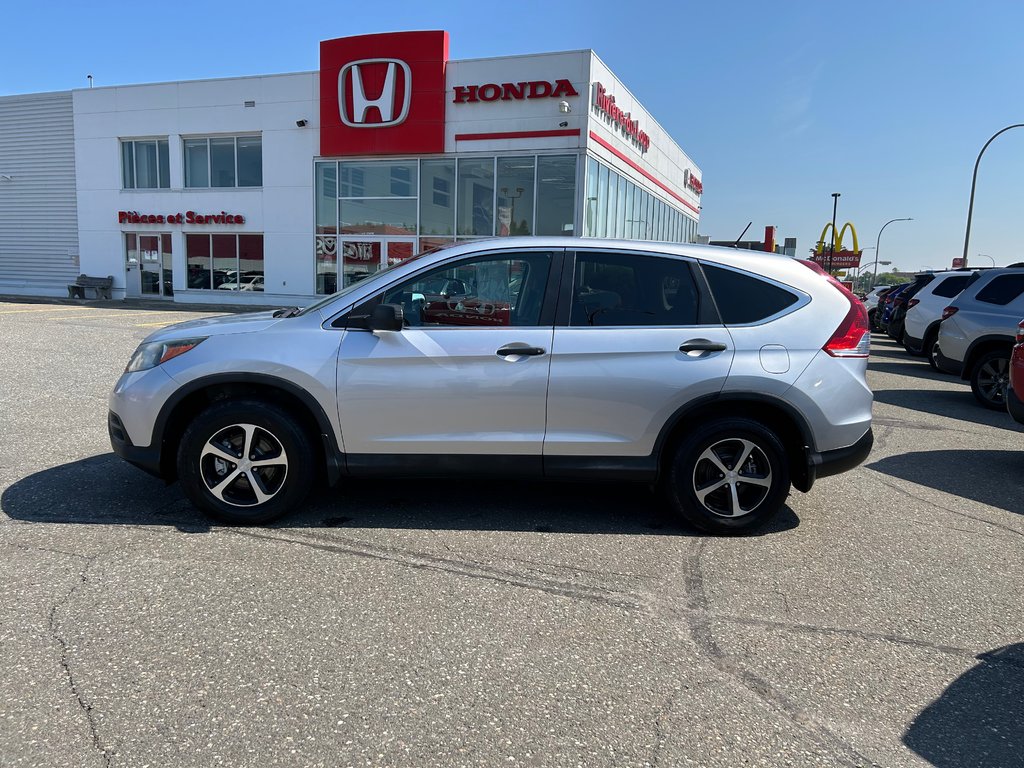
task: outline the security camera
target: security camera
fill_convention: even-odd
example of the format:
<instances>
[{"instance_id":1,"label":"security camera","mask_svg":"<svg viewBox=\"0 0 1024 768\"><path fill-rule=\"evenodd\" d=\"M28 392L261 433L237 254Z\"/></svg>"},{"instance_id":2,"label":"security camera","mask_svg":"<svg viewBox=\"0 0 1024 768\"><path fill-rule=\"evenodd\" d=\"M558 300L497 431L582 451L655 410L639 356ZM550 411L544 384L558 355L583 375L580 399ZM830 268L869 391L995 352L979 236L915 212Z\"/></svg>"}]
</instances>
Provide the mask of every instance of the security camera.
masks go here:
<instances>
[{"instance_id":1,"label":"security camera","mask_svg":"<svg viewBox=\"0 0 1024 768\"><path fill-rule=\"evenodd\" d=\"M296 126L302 128L300 127L304 127L308 125L308 120L306 119L300 119L296 121Z\"/></svg>"}]
</instances>

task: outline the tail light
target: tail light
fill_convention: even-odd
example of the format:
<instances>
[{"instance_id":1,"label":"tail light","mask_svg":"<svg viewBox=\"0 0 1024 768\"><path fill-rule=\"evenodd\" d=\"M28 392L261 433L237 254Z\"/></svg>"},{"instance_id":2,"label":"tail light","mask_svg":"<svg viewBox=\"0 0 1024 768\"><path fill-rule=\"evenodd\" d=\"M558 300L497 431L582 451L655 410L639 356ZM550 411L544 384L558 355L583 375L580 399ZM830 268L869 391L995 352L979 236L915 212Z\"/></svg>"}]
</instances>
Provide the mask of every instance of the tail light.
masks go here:
<instances>
[{"instance_id":1,"label":"tail light","mask_svg":"<svg viewBox=\"0 0 1024 768\"><path fill-rule=\"evenodd\" d=\"M1024 343L1024 319L1019 324L1017 333L1016 338L1016 343L1020 344Z\"/></svg>"},{"instance_id":2,"label":"tail light","mask_svg":"<svg viewBox=\"0 0 1024 768\"><path fill-rule=\"evenodd\" d=\"M959 311L959 308L954 306L947 306L942 310L941 320L943 321L951 317Z\"/></svg>"},{"instance_id":3,"label":"tail light","mask_svg":"<svg viewBox=\"0 0 1024 768\"><path fill-rule=\"evenodd\" d=\"M907 306L908 310L914 307L921 302L920 301L919 299L913 298L914 299L910 299Z\"/></svg>"},{"instance_id":4,"label":"tail light","mask_svg":"<svg viewBox=\"0 0 1024 768\"><path fill-rule=\"evenodd\" d=\"M799 260L809 268L825 277L849 302L849 310L843 320L822 349L832 357L854 357L867 358L870 350L870 330L867 310L863 303L837 279L827 273L816 263L805 260Z\"/></svg>"}]
</instances>

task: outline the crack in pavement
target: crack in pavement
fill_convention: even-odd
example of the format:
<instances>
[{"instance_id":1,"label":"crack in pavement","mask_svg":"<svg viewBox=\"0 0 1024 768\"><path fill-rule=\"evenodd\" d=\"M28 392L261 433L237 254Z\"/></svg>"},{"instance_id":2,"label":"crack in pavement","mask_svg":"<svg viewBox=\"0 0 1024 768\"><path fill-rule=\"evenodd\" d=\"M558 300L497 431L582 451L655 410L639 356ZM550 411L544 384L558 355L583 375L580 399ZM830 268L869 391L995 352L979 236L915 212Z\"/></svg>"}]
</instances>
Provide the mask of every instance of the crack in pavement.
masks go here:
<instances>
[{"instance_id":1,"label":"crack in pavement","mask_svg":"<svg viewBox=\"0 0 1024 768\"><path fill-rule=\"evenodd\" d=\"M490 581L516 587L540 591L559 596L623 608L636 608L639 601L627 593L550 579L534 578L518 573L467 561L440 557L431 554L373 545L358 540L336 537L304 535L293 532L291 537L231 528L221 530L225 533L271 542L289 544L337 554L345 554L363 558L389 562L415 569L434 571Z\"/></svg>"},{"instance_id":2,"label":"crack in pavement","mask_svg":"<svg viewBox=\"0 0 1024 768\"><path fill-rule=\"evenodd\" d=\"M868 766L880 768L878 764L863 755L773 687L769 682L743 667L731 659L716 641L710 626L709 601L705 590L700 560L709 541L704 540L697 543L696 551L689 558L687 578L688 610L684 615L692 640L697 648L711 663L715 668L752 693L771 708L781 711L826 756L853 768Z\"/></svg>"},{"instance_id":3,"label":"crack in pavement","mask_svg":"<svg viewBox=\"0 0 1024 768\"><path fill-rule=\"evenodd\" d=\"M93 747L99 752L105 766L111 767L111 758L101 742L91 704L84 699L79 689L78 683L70 665L68 644L58 628L57 614L58 610L68 605L72 598L80 587L87 582L87 574L101 556L112 553L115 549L110 551L86 557L86 562L79 574L78 580L63 598L53 605L49 614L48 626L52 637L60 649L60 665L63 670L71 691L85 716L89 727Z\"/></svg>"}]
</instances>

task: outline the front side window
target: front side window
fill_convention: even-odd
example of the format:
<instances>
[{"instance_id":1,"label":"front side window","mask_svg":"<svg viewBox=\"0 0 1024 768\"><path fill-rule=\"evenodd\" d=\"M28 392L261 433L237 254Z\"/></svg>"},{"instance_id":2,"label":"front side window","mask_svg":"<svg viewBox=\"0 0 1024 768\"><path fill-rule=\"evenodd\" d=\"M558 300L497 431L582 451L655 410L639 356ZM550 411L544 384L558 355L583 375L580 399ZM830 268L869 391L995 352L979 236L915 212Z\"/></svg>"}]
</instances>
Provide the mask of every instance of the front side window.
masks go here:
<instances>
[{"instance_id":1,"label":"front side window","mask_svg":"<svg viewBox=\"0 0 1024 768\"><path fill-rule=\"evenodd\" d=\"M124 189L150 189L169 188L169 153L168 142L165 138L151 140L125 140L121 142L122 166L122 180Z\"/></svg>"},{"instance_id":2,"label":"front side window","mask_svg":"<svg viewBox=\"0 0 1024 768\"><path fill-rule=\"evenodd\" d=\"M581 253L577 255L569 324L575 327L606 326L686 326L698 324L700 304L699 294L688 262L678 259L638 254L614 253Z\"/></svg>"},{"instance_id":3,"label":"front side window","mask_svg":"<svg viewBox=\"0 0 1024 768\"><path fill-rule=\"evenodd\" d=\"M231 137L189 138L183 140L185 180L185 188L214 188L257 187L262 186L262 138L258 136Z\"/></svg>"},{"instance_id":4,"label":"front side window","mask_svg":"<svg viewBox=\"0 0 1024 768\"><path fill-rule=\"evenodd\" d=\"M552 257L549 252L489 256L439 267L388 290L371 301L403 305L407 327L505 327L538 325Z\"/></svg>"}]
</instances>

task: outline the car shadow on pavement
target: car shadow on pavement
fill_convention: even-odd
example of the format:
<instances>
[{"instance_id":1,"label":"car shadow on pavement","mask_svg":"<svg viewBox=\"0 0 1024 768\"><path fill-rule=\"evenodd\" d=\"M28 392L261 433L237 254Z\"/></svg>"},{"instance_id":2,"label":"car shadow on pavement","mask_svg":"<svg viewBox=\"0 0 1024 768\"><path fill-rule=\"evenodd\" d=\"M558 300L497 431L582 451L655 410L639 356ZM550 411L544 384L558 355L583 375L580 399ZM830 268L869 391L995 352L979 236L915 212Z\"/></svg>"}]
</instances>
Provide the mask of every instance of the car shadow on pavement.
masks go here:
<instances>
[{"instance_id":1,"label":"car shadow on pavement","mask_svg":"<svg viewBox=\"0 0 1024 768\"><path fill-rule=\"evenodd\" d=\"M918 715L903 736L904 744L931 764L940 768L962 768L966 766L1020 766L1024 760L1024 643L1018 643L977 655L979 663L954 681L941 695Z\"/></svg>"},{"instance_id":2,"label":"car shadow on pavement","mask_svg":"<svg viewBox=\"0 0 1024 768\"><path fill-rule=\"evenodd\" d=\"M1006 412L991 410L980 405L970 390L966 388L962 391L905 389L897 390L878 390L873 393L875 401L934 415L938 415L991 427L1018 432L1024 432Z\"/></svg>"},{"instance_id":3,"label":"car shadow on pavement","mask_svg":"<svg viewBox=\"0 0 1024 768\"><path fill-rule=\"evenodd\" d=\"M314 492L303 508L270 525L276 528L349 528L506 531L569 533L665 535L701 535L677 520L657 494L646 485L625 483L563 483L559 482L457 479L343 479L337 487ZM0 497L0 510L13 520L42 523L110 525L165 525L193 534L209 531L214 524L190 505L177 484L167 485L108 453L43 470L13 483ZM750 535L767 535L797 528L800 518L786 505L777 517Z\"/></svg>"},{"instance_id":4,"label":"car shadow on pavement","mask_svg":"<svg viewBox=\"0 0 1024 768\"><path fill-rule=\"evenodd\" d=\"M900 362L877 362L870 360L867 370L906 376L911 376L938 382L948 382L961 383L958 378L949 374L936 371L926 362L920 362L915 360ZM964 386L969 386L964 382Z\"/></svg>"},{"instance_id":5,"label":"car shadow on pavement","mask_svg":"<svg viewBox=\"0 0 1024 768\"><path fill-rule=\"evenodd\" d=\"M866 464L867 468L917 484L1024 516L1024 451L962 450L940 450L912 452L894 455Z\"/></svg>"}]
</instances>

